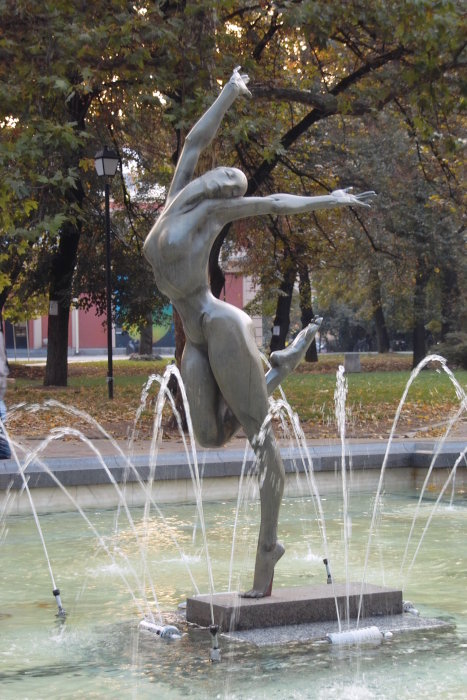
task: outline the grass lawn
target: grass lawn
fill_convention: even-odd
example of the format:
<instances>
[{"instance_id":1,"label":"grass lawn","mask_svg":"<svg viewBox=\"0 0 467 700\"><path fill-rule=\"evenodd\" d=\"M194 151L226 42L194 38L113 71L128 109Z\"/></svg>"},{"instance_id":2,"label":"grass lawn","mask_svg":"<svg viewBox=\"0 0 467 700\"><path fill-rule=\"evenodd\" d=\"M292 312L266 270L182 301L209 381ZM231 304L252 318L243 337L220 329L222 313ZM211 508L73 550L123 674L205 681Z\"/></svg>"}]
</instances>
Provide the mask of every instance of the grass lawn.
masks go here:
<instances>
[{"instance_id":1,"label":"grass lawn","mask_svg":"<svg viewBox=\"0 0 467 700\"><path fill-rule=\"evenodd\" d=\"M114 401L107 398L106 362L70 363L68 388L42 387L43 367L11 363L12 380L5 399L9 410L8 427L13 435L36 437L47 434L51 428L67 425L67 420L59 409L33 412L27 411L20 404L42 404L48 398L86 412L98 420L114 437L124 439L128 436L141 400L141 393L149 375L153 373L163 374L167 361L151 362L116 360L114 364ZM387 437L400 400L410 375L410 355L362 356L362 373L348 375L347 416L347 437ZM302 364L299 369L287 378L283 385L287 399L300 418L306 434L311 437L328 438L338 437L334 412L334 394L336 386L336 371L344 357L322 355L318 364ZM396 433L398 435L437 435L442 433L442 427L459 405L454 388L445 372L430 368L420 373L409 392ZM152 413L159 384L153 384L138 430L139 438L150 437L152 429ZM83 421L77 424L73 418L73 425L80 428L89 436L96 436L96 431ZM461 386L467 388L467 370L459 370L454 373Z\"/></svg>"},{"instance_id":2,"label":"grass lawn","mask_svg":"<svg viewBox=\"0 0 467 700\"><path fill-rule=\"evenodd\" d=\"M385 437L389 434L394 417L410 376L410 371L378 371L347 375L348 389L346 405L347 411L347 437L366 435L376 437ZM411 386L402 410L398 434L404 434L426 428L440 432L442 423L456 410L459 404L453 385L445 372L440 373L434 370L427 370L420 373ZM334 395L336 387L336 378L334 374L301 374L297 373L287 378L283 385L286 396L299 416L307 434L311 434L318 432L319 436L336 435L336 423L334 411ZM459 371L454 374L459 383L465 388L467 384L467 371Z\"/></svg>"}]
</instances>

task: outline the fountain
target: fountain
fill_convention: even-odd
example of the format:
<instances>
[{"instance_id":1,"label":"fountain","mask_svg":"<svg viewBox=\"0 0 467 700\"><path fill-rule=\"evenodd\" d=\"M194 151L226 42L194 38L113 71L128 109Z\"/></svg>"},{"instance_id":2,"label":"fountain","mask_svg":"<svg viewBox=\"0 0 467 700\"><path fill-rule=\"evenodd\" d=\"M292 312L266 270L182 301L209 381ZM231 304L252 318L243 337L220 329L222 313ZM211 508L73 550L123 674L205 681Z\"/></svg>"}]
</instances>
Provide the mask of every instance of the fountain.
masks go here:
<instances>
[{"instance_id":1,"label":"fountain","mask_svg":"<svg viewBox=\"0 0 467 700\"><path fill-rule=\"evenodd\" d=\"M226 110L239 94L247 94L247 79L236 70L220 96L189 134L164 210L144 246L158 280L182 316L187 337L181 377L173 366L163 377L152 375L143 391L142 408L154 383L159 385L150 455L136 456L123 450L90 416L52 400L21 409L59 411L65 415L65 426L53 430L31 453L9 436L13 460L0 463L0 552L3 564L0 575L0 677L3 697L113 697L117 695L137 697L306 697L343 697L464 697L467 689L467 612L464 599L466 559L460 548L465 532L465 445L446 440L453 423L467 407L465 394L440 357L427 358L410 378L407 392L424 363L435 360L449 374L459 400L459 410L436 445L392 442L405 391L387 445L347 445L345 433L346 384L343 367L337 376L336 403L339 445L309 447L285 398L266 399L301 359L322 320L316 319L285 352L274 354L265 376L244 314L212 298L207 288L206 255L220 226L236 218L273 212L284 213L338 205L365 204L375 193L354 196L343 190L316 199L282 195L244 199L245 180L239 170L221 168L192 181L197 156L213 137ZM189 430L182 454L166 453L160 440L163 403L172 400L167 383L174 372L185 400ZM114 451L105 457L85 435L68 424L76 417L89 422ZM71 437L80 442L77 456L62 461L46 456L54 442ZM251 445L242 451L217 450L241 424ZM273 421L289 426L296 444L280 451L272 430ZM195 218L209 235L194 242L192 227ZM417 606L402 600L401 571L407 561L404 590ZM259 501L260 529L256 549L252 548ZM432 522L443 511L442 540ZM439 493L433 504L425 498L429 484ZM254 558L253 587L243 585ZM285 548L277 539L279 507ZM211 450L196 451L194 435ZM173 217L177 217L177 240L171 240ZM37 544L38 533L42 546L40 566ZM417 556L422 547L425 561Z\"/></svg>"},{"instance_id":2,"label":"fountain","mask_svg":"<svg viewBox=\"0 0 467 700\"><path fill-rule=\"evenodd\" d=\"M241 590L254 552L250 548L257 515L257 484L247 476L255 466L251 452L211 452L194 454L189 444L183 456L165 452L158 435L153 441L154 455L144 458L121 454L103 456L83 438L78 459L61 460L47 457L47 447L73 433L73 427L53 431L32 454L12 444L26 479L14 461L4 462L0 483L6 494L0 509L0 552L2 558L0 620L1 627L0 662L1 698L48 695L62 697L77 691L98 697L114 697L117 692L143 697L157 691L160 697L205 696L212 693L225 697L308 697L311 686L316 697L325 697L329 687L337 697L423 697L430 693L456 698L464 697L467 686L466 660L467 618L464 597L466 559L461 550L467 514L463 500L465 469L457 470L455 498L452 494L455 461L464 464L465 448L440 440L430 454L425 443L410 446L394 443L392 449L356 445L352 451L353 472L346 474L348 487L364 477L367 484L348 491L346 518L343 513L341 445L309 448L303 443L283 451L287 480L280 527L288 551L276 573L273 597L292 585L348 588L345 573L366 569L368 579L394 588L401 581L400 562L407 562L404 591L420 611L399 614L399 631L392 638L379 617L375 625L366 623L357 629L348 626L344 617L340 633L336 622L323 623L318 637L310 634L307 624L285 625L264 630L218 630L208 617L204 628L187 623L178 605L198 591ZM67 612L66 618L55 617L48 570L33 516L26 515L30 502L24 483L39 513L37 517ZM235 474L245 476L239 506L218 496ZM50 402L30 409L65 412L65 422L78 413L72 408ZM154 423L158 428L168 376L149 380L161 384ZM439 499L425 488L425 498L420 493L430 471ZM202 473L202 529L195 473ZM154 499L148 515L148 482L162 498ZM178 495L162 490L168 480L178 484ZM232 523L236 522L235 555L231 564ZM205 663L222 659L222 675ZM275 417L285 409L282 400L271 406ZM347 523L348 554L344 554L343 523ZM431 629L419 623L428 617L438 625ZM384 464L386 491L378 487ZM423 557L413 558L422 537ZM398 663L397 680L387 672ZM110 507L109 488L117 510ZM117 490L106 470L117 480ZM57 493L67 500L52 500ZM322 531L326 533L326 558ZM157 590L157 606L151 600Z\"/></svg>"},{"instance_id":3,"label":"fountain","mask_svg":"<svg viewBox=\"0 0 467 700\"><path fill-rule=\"evenodd\" d=\"M369 530L362 581L358 585L350 582L348 563L349 535L349 498L345 438L345 402L347 390L343 367L339 368L335 395L337 423L341 439L340 470L342 482L344 572L344 583L338 585L333 581L327 556L323 561L326 567L327 584L331 584L330 590L325 584L306 587L283 588L270 598L257 601L242 600L236 593L224 593L207 596L198 595L188 599L187 620L203 625L208 624L209 615L225 631L260 629L257 634L248 636L249 641L260 643L270 643L276 637L277 629L272 634L264 628L281 628L279 634L282 641L286 641L289 633L284 626L301 625L302 639L319 639L325 637L332 643L358 643L370 639L381 639L404 627L415 627L419 630L438 626L438 622L431 620L402 620L402 612L414 613L415 609L411 604L403 603L401 590L367 584L367 565L377 513L378 502L381 495L389 453L398 419L410 387L420 371L429 362L438 361L451 379L460 403L460 409L453 418L443 439L439 443L424 480L402 562L403 566L419 507L437 457L453 423L467 407L466 395L440 356L431 356L424 359L412 374L400 403L382 463ZM445 491L456 475L458 465L465 461L467 450L464 446L454 463L453 467L440 492L433 514ZM337 620L339 631L327 635L327 622ZM428 526L434 516L430 515L415 553L415 559ZM360 618L370 618L370 627L359 628ZM355 629L350 629L350 619L356 620ZM312 484L311 492L319 496L316 486ZM324 531L323 544L327 555L326 535ZM347 629L343 630L342 620L347 621ZM291 629L290 634L293 639L296 629ZM236 638L241 639L242 635L236 634ZM311 623L306 629L305 623Z\"/></svg>"},{"instance_id":4,"label":"fountain","mask_svg":"<svg viewBox=\"0 0 467 700\"><path fill-rule=\"evenodd\" d=\"M211 585L194 493L186 503L158 503L161 514L154 510L145 522L146 495L141 487L141 504L130 508L134 530L122 511L116 527L116 508L94 506L83 511L87 520L71 505L64 511L50 514L42 504L38 516L56 580L61 590L67 618L58 618L50 589L50 576L32 515L13 515L21 498L28 500L17 475L19 489L10 488L7 509L1 509L0 554L3 565L0 576L0 674L2 698L87 696L106 698L120 696L176 698L190 697L327 697L331 690L336 697L380 698L464 697L467 686L467 611L465 607L466 558L462 550L467 514L462 490L466 471L457 472L457 492L451 504L450 480L432 518L434 504L452 472L449 467L439 468L437 492L429 490L418 504L421 489L432 455L422 467L399 467L387 459L388 488L379 499L370 555L366 561L366 548L375 500L375 490L350 491L348 518L350 523L347 562L343 550L343 511L340 473L315 461L315 479L319 482L320 502L326 524L328 563L334 583L345 587L345 571L361 572L366 565L369 580L395 587L401 580L400 567L411 529L413 545L408 550L404 593L420 610L420 616L403 613L409 629L391 638L379 620L376 630L366 623L358 632L344 627L339 636L336 623L328 623L319 639L304 635L304 626L270 628L271 637L260 639L256 630L222 633L208 625L202 628L186 623L179 605L196 590L207 591ZM323 560L323 539L315 518L313 497L305 476L298 486L292 463L295 451L285 461L292 496L285 496L281 512L281 533L288 552L276 571L274 593L293 585L321 584L330 590ZM235 500L202 501L215 591L228 589L233 522L237 519L236 552L232 566L233 589L240 589L248 577L258 505L256 497L243 501L237 513ZM33 501L41 504L39 472L30 461L30 489ZM418 632L408 624L429 617L441 621L438 629ZM153 607L150 580L156 592L161 617L154 611L154 624L141 624ZM86 500L86 493L100 485L71 486L77 501ZM428 520L432 521L422 541L422 555L410 562ZM55 474L70 474L52 458L43 457ZM100 459L75 448L84 464L92 459L96 471ZM395 490L391 473L407 476ZM147 538L147 549L143 557L136 540ZM207 491L211 464L206 460L204 471ZM379 470L366 468L373 481L379 481ZM357 457L355 452L353 479L361 471ZM155 490L166 474L154 473ZM137 468L149 477L148 460ZM409 486L415 470L419 471L415 489ZM121 461L111 469L124 473L124 465ZM332 460L340 465L339 445ZM118 459L109 455L104 460L107 466ZM163 464L164 446L159 445L159 458ZM412 519L418 506L418 519L412 529ZM222 663L214 666L216 648ZM171 627L173 635L157 633ZM10 483L15 465L9 462L10 474ZM167 455L177 470L173 454ZM360 646L341 644L358 641Z\"/></svg>"}]
</instances>

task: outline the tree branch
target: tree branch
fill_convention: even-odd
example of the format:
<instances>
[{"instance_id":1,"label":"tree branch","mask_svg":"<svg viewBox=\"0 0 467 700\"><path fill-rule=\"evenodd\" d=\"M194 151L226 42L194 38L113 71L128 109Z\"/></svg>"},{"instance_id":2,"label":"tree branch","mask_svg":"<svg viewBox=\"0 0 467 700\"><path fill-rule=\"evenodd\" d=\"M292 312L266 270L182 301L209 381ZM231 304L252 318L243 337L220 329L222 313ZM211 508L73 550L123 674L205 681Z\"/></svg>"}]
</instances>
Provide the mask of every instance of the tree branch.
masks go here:
<instances>
[{"instance_id":1,"label":"tree branch","mask_svg":"<svg viewBox=\"0 0 467 700\"><path fill-rule=\"evenodd\" d=\"M350 210L360 225L366 236L374 252L378 252L388 256L396 260L399 260L401 256L395 254L389 250L378 246L369 231L359 212L353 207L350 207Z\"/></svg>"},{"instance_id":2,"label":"tree branch","mask_svg":"<svg viewBox=\"0 0 467 700\"><path fill-rule=\"evenodd\" d=\"M265 48L272 39L278 30L280 26L277 21L278 15L277 9L275 10L272 16L270 25L267 31L262 38L255 47L252 53L252 57L257 61L259 61Z\"/></svg>"},{"instance_id":3,"label":"tree branch","mask_svg":"<svg viewBox=\"0 0 467 700\"><path fill-rule=\"evenodd\" d=\"M263 98L270 100L276 99L290 102L295 102L309 105L321 111L326 114L334 113L337 109L337 99L332 95L324 93L289 88L275 87L271 85L261 84L252 85L251 91L254 97Z\"/></svg>"},{"instance_id":4,"label":"tree branch","mask_svg":"<svg viewBox=\"0 0 467 700\"><path fill-rule=\"evenodd\" d=\"M351 74L340 80L330 92L332 95L336 96L340 94L377 68L382 66L391 61L399 59L404 53L404 47L398 47L398 48L376 57L369 61ZM299 122L290 129L280 140L281 146L286 150L315 123L331 114L336 114L338 110L337 100L336 105L334 109L324 112L320 109L315 108L311 111ZM279 153L276 156L268 161L264 160L250 179L247 194L253 194L275 167L279 159ZM359 106L359 113L364 113L365 109L364 105Z\"/></svg>"}]
</instances>

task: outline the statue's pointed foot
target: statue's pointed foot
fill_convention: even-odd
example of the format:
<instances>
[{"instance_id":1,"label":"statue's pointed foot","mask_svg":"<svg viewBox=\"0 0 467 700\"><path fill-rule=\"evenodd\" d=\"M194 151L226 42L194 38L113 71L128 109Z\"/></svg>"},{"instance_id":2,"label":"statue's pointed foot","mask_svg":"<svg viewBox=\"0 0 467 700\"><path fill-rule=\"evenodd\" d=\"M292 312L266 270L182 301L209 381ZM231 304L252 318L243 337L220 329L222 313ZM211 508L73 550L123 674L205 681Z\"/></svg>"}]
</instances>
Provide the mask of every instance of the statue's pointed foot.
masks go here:
<instances>
[{"instance_id":1,"label":"statue's pointed foot","mask_svg":"<svg viewBox=\"0 0 467 700\"><path fill-rule=\"evenodd\" d=\"M276 368L282 367L287 372L292 371L304 357L315 336L321 325L323 319L317 316L310 324L300 331L291 344L283 350L273 352L269 358L272 366Z\"/></svg>"},{"instance_id":2,"label":"statue's pointed foot","mask_svg":"<svg viewBox=\"0 0 467 700\"><path fill-rule=\"evenodd\" d=\"M259 598L266 597L271 595L274 575L274 568L276 564L283 555L285 551L284 547L281 543L277 542L273 548L269 550L263 549L259 549L257 554L254 578L253 588L246 592L242 593L242 597L249 598Z\"/></svg>"}]
</instances>

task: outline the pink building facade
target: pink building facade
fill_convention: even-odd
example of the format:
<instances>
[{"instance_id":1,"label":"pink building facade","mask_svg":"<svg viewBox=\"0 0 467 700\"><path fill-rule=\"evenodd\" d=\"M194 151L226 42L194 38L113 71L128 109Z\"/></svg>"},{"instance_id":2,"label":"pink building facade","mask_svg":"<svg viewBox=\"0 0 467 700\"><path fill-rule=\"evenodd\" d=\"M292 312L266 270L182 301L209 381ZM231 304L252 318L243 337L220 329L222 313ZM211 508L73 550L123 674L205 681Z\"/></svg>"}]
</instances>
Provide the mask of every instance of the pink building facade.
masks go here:
<instances>
[{"instance_id":1,"label":"pink building facade","mask_svg":"<svg viewBox=\"0 0 467 700\"><path fill-rule=\"evenodd\" d=\"M88 353L104 353L107 348L107 335L105 323L105 316L98 316L95 308L91 307L88 311L72 308L70 314L68 334L68 341L69 353L73 354ZM44 316L13 327L7 324L5 339L7 350L18 349L40 352L46 350L48 338L48 317ZM225 285L221 298L227 302L241 309L255 296L255 290L250 278L234 272L227 272L225 276ZM257 343L260 347L263 341L262 322L262 317L253 317L253 324ZM114 348L121 348L125 353L125 343L120 340L122 330L114 327L112 335Z\"/></svg>"},{"instance_id":2,"label":"pink building facade","mask_svg":"<svg viewBox=\"0 0 467 700\"><path fill-rule=\"evenodd\" d=\"M94 307L88 311L72 308L70 314L68 333L68 343L69 351L78 354L84 350L100 352L107 349L107 337L106 328L103 324L105 317L98 316ZM39 318L30 320L22 324L18 324L13 327L7 323L5 337L7 350L17 349L22 350L38 351L46 349L48 340L48 316L43 316ZM113 344L115 348L115 330L113 330Z\"/></svg>"}]
</instances>

